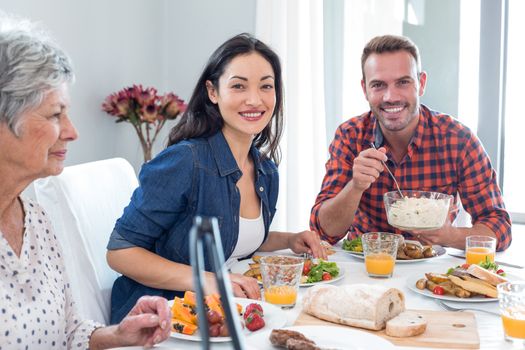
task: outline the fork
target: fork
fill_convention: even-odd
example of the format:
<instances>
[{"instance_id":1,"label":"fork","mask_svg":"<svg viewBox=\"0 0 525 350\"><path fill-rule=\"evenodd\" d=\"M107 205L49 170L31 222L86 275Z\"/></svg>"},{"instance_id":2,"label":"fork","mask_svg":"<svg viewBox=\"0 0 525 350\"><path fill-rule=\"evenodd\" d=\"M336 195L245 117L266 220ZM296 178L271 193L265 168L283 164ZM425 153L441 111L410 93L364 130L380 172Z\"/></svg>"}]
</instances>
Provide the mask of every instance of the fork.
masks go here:
<instances>
[{"instance_id":1,"label":"fork","mask_svg":"<svg viewBox=\"0 0 525 350\"><path fill-rule=\"evenodd\" d=\"M495 316L499 317L501 315L495 312L483 309L477 308L469 308L471 307L463 308L459 308L451 306L447 304L440 300L436 300L437 303L444 309L448 311L458 312L459 311L477 311L486 313Z\"/></svg>"},{"instance_id":2,"label":"fork","mask_svg":"<svg viewBox=\"0 0 525 350\"><path fill-rule=\"evenodd\" d=\"M392 172L391 172L389 168L384 161L381 160L381 162L390 175L394 182L396 186L397 190L400 195L400 198L404 198L404 196L396 179ZM372 141L370 144L372 148L377 149L374 143Z\"/></svg>"}]
</instances>

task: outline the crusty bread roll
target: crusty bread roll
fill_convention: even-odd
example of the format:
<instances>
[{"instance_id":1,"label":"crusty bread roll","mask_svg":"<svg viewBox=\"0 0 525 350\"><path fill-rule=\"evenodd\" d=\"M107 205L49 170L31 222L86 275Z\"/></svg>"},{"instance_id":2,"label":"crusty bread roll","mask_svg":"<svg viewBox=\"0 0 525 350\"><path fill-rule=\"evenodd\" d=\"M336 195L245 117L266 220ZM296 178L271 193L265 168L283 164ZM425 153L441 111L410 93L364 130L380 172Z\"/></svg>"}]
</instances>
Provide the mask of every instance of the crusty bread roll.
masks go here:
<instances>
[{"instance_id":1,"label":"crusty bread roll","mask_svg":"<svg viewBox=\"0 0 525 350\"><path fill-rule=\"evenodd\" d=\"M427 327L427 322L424 317L420 314L414 311L405 311L386 322L386 328L385 333L390 336L395 337L409 337L418 335L424 333Z\"/></svg>"},{"instance_id":2,"label":"crusty bread roll","mask_svg":"<svg viewBox=\"0 0 525 350\"><path fill-rule=\"evenodd\" d=\"M313 287L308 290L303 299L303 310L307 313L321 319L332 322L352 326L374 330L379 330L385 328L385 323L389 320L405 310L404 294L399 290L378 285L355 284L353 285L336 286L330 285L318 285Z\"/></svg>"}]
</instances>

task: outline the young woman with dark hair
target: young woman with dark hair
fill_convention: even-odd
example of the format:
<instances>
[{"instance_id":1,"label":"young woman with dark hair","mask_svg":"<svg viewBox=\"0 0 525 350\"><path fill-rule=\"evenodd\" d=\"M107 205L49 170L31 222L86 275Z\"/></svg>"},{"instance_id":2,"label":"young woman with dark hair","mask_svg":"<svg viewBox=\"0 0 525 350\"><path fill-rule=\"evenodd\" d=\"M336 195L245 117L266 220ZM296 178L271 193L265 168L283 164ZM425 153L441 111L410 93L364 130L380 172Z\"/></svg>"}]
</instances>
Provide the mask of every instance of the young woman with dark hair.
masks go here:
<instances>
[{"instance_id":1,"label":"young woman with dark hair","mask_svg":"<svg viewBox=\"0 0 525 350\"><path fill-rule=\"evenodd\" d=\"M254 251L270 251L289 248L298 253L308 252L318 257L327 257L316 233L307 230L299 233L270 232L269 228L275 214L279 183L276 164L279 160L279 141L282 130L282 108L283 100L280 62L277 55L266 45L248 34L240 34L225 42L211 56L199 80L180 123L171 131L169 146L141 169L140 183L123 215L117 222L108 245L108 261L111 267L124 275L115 282L112 293L112 322L118 322L140 296L147 294L164 296L169 299L185 290L193 290L193 284L189 253L189 232L195 215L214 216L218 218L225 258L229 261L252 255ZM241 297L260 298L259 287L255 279L232 273L230 277L235 295ZM205 275L208 292L215 291L215 275L207 271Z\"/></svg>"}]
</instances>

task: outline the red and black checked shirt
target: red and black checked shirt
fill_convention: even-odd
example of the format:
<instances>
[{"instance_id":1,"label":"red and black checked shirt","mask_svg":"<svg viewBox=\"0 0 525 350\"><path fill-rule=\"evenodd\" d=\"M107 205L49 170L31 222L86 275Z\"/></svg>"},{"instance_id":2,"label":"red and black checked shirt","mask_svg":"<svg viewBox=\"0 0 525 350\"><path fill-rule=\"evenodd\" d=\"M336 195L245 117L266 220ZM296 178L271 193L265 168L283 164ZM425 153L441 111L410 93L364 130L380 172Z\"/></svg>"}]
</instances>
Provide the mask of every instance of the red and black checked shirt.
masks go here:
<instances>
[{"instance_id":1,"label":"red and black checked shirt","mask_svg":"<svg viewBox=\"0 0 525 350\"><path fill-rule=\"evenodd\" d=\"M383 171L377 180L363 194L352 225L348 230L337 237L330 237L323 232L318 219L319 210L323 202L337 195L351 179L353 162L360 152L370 147L371 142L386 147L388 159L387 164L403 189L424 190L451 194L456 198L458 192L464 208L472 217L473 223L482 223L494 232L498 239L497 251L506 249L511 244L511 220L505 208L494 170L478 138L466 127L450 116L433 111L421 104L418 126L408 148L408 152L399 165L393 162L389 147L383 144L383 137L374 115L370 112L349 120L340 125L330 146L330 158L326 164L326 172L320 192L312 209L310 220L311 229L319 233L322 238L334 244L348 233L348 238L352 239L363 233L378 231L399 233L410 238L409 233L396 229L388 224L383 201L383 193L395 190L395 185L387 171Z\"/></svg>"}]
</instances>

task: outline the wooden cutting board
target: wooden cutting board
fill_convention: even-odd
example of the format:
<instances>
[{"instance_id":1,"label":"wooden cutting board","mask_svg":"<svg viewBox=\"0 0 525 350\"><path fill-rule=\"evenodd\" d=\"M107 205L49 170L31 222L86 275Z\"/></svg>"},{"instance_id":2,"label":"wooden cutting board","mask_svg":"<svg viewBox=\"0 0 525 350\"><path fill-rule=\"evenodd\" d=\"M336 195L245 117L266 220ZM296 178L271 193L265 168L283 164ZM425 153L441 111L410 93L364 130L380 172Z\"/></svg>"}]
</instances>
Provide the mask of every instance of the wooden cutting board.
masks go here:
<instances>
[{"instance_id":1,"label":"wooden cutting board","mask_svg":"<svg viewBox=\"0 0 525 350\"><path fill-rule=\"evenodd\" d=\"M391 337L385 334L384 330L380 331L371 331L364 329L362 330L375 334L388 340L394 344L400 346L428 347L439 348L480 349L480 342L475 318L473 313L469 312L451 312L445 311L415 310L425 317L428 322L426 332L418 336L402 338ZM301 313L294 324L295 326L313 325L336 326L343 327L350 327L343 325L337 324L322 320L302 312Z\"/></svg>"}]
</instances>

